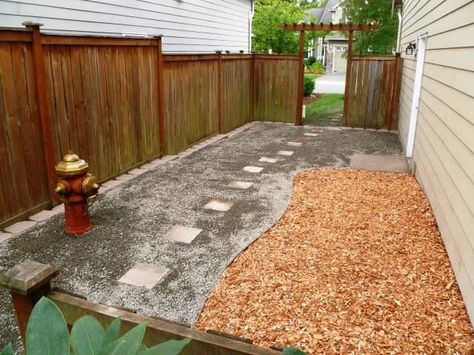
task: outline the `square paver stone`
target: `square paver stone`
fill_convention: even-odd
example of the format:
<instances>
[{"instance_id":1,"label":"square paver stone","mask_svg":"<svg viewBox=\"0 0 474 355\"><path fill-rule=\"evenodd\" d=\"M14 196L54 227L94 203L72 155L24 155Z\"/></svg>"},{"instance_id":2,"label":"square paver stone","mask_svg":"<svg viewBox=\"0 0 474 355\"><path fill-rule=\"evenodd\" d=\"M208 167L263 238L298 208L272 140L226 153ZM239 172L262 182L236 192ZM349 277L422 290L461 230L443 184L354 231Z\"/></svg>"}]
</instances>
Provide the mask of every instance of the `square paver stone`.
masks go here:
<instances>
[{"instance_id":1,"label":"square paver stone","mask_svg":"<svg viewBox=\"0 0 474 355\"><path fill-rule=\"evenodd\" d=\"M279 160L277 158L273 158L263 157L259 159L259 162L274 163L275 163Z\"/></svg>"},{"instance_id":2,"label":"square paver stone","mask_svg":"<svg viewBox=\"0 0 474 355\"><path fill-rule=\"evenodd\" d=\"M355 154L351 156L350 163L350 168L358 170L378 171L395 172L408 172L408 165L406 160L404 156L400 155L385 155L363 154Z\"/></svg>"},{"instance_id":3,"label":"square paver stone","mask_svg":"<svg viewBox=\"0 0 474 355\"><path fill-rule=\"evenodd\" d=\"M61 213L61 211L57 210L43 210L36 214L29 217L30 220L33 221L39 222L47 220L57 214Z\"/></svg>"},{"instance_id":4,"label":"square paver stone","mask_svg":"<svg viewBox=\"0 0 474 355\"><path fill-rule=\"evenodd\" d=\"M245 171L253 173L260 173L263 169L262 167L250 166L246 166L242 169Z\"/></svg>"},{"instance_id":5,"label":"square paver stone","mask_svg":"<svg viewBox=\"0 0 474 355\"><path fill-rule=\"evenodd\" d=\"M20 234L35 226L38 223L34 221L21 221L9 226L3 229L7 232L14 234Z\"/></svg>"},{"instance_id":6,"label":"square paver stone","mask_svg":"<svg viewBox=\"0 0 474 355\"><path fill-rule=\"evenodd\" d=\"M251 182L235 181L231 181L227 186L232 188L243 189L247 189L249 188L254 184Z\"/></svg>"},{"instance_id":7,"label":"square paver stone","mask_svg":"<svg viewBox=\"0 0 474 355\"><path fill-rule=\"evenodd\" d=\"M10 233L6 233L0 232L0 243L3 242L4 242L14 237L15 237L15 235Z\"/></svg>"},{"instance_id":8,"label":"square paver stone","mask_svg":"<svg viewBox=\"0 0 474 355\"><path fill-rule=\"evenodd\" d=\"M289 146L302 146L302 143L300 142L293 142L291 141L287 143Z\"/></svg>"},{"instance_id":9,"label":"square paver stone","mask_svg":"<svg viewBox=\"0 0 474 355\"><path fill-rule=\"evenodd\" d=\"M165 267L165 266L157 264L137 263L133 268L129 270L126 274L119 279L119 282L131 285L133 286L144 287L150 290L166 277L170 270Z\"/></svg>"},{"instance_id":10,"label":"square paver stone","mask_svg":"<svg viewBox=\"0 0 474 355\"><path fill-rule=\"evenodd\" d=\"M224 212L230 210L234 204L234 202L227 201L215 199L210 201L205 205L202 207L205 209L209 209L211 210Z\"/></svg>"},{"instance_id":11,"label":"square paver stone","mask_svg":"<svg viewBox=\"0 0 474 355\"><path fill-rule=\"evenodd\" d=\"M188 244L192 242L202 231L202 229L188 227L177 225L175 225L165 234L164 239L172 241L180 242Z\"/></svg>"}]
</instances>

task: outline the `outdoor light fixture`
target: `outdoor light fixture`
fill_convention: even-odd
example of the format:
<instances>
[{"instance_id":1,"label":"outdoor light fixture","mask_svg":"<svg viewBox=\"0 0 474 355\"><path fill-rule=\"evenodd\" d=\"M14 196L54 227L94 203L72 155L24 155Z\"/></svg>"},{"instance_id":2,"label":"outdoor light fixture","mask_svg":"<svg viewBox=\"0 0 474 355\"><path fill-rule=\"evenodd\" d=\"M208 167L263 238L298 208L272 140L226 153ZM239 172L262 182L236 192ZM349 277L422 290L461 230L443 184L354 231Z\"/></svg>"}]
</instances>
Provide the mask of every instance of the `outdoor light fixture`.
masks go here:
<instances>
[{"instance_id":1,"label":"outdoor light fixture","mask_svg":"<svg viewBox=\"0 0 474 355\"><path fill-rule=\"evenodd\" d=\"M416 49L416 43L414 42L410 42L408 46L406 47L405 52L408 55L413 55L413 54Z\"/></svg>"}]
</instances>

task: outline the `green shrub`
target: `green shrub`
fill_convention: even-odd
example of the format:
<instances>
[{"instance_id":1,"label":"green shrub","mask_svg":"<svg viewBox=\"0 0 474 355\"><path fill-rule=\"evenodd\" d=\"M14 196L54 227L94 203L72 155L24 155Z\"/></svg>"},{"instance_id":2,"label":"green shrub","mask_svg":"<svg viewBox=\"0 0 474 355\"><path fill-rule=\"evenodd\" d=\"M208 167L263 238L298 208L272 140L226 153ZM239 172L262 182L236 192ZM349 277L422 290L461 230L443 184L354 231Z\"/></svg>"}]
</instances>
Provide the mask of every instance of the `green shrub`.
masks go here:
<instances>
[{"instance_id":1,"label":"green shrub","mask_svg":"<svg viewBox=\"0 0 474 355\"><path fill-rule=\"evenodd\" d=\"M310 72L314 74L323 74L325 73L325 69L321 61L317 61L311 65L309 69Z\"/></svg>"},{"instance_id":2,"label":"green shrub","mask_svg":"<svg viewBox=\"0 0 474 355\"><path fill-rule=\"evenodd\" d=\"M305 67L309 68L316 62L316 58L314 57L308 57L308 58L304 60L304 63Z\"/></svg>"},{"instance_id":3,"label":"green shrub","mask_svg":"<svg viewBox=\"0 0 474 355\"><path fill-rule=\"evenodd\" d=\"M310 96L314 89L314 79L306 76L304 78L304 82L303 95L306 96Z\"/></svg>"},{"instance_id":4,"label":"green shrub","mask_svg":"<svg viewBox=\"0 0 474 355\"><path fill-rule=\"evenodd\" d=\"M178 355L191 339L171 340L146 349L142 342L147 327L144 323L137 325L121 337L119 337L121 322L120 318L115 319L106 330L93 316L84 316L75 322L69 335L68 327L63 315L58 306L44 296L35 306L28 321L26 332L26 344L25 349L27 355L60 354L89 355L101 354L128 355ZM13 348L9 344L0 354L1 355L13 355Z\"/></svg>"}]
</instances>

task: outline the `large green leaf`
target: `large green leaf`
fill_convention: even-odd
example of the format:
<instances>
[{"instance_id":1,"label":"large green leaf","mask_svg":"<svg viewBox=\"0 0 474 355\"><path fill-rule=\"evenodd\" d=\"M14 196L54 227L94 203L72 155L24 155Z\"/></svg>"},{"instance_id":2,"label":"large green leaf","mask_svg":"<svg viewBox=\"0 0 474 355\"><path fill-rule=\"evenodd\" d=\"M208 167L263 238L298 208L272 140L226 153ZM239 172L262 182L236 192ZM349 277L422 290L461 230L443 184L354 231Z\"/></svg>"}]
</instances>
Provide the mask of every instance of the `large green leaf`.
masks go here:
<instances>
[{"instance_id":1,"label":"large green leaf","mask_svg":"<svg viewBox=\"0 0 474 355\"><path fill-rule=\"evenodd\" d=\"M136 354L139 349L145 333L146 329L146 325L143 323L138 325L132 329L123 336L117 340L109 344L102 350L101 354L106 355L125 355Z\"/></svg>"},{"instance_id":2,"label":"large green leaf","mask_svg":"<svg viewBox=\"0 0 474 355\"><path fill-rule=\"evenodd\" d=\"M115 318L108 327L105 333L105 334L102 347L105 347L119 338L119 334L121 325L121 318Z\"/></svg>"},{"instance_id":3,"label":"large green leaf","mask_svg":"<svg viewBox=\"0 0 474 355\"><path fill-rule=\"evenodd\" d=\"M284 354L282 355L306 355L306 353L299 350L295 348L285 348L282 353Z\"/></svg>"},{"instance_id":4,"label":"large green leaf","mask_svg":"<svg viewBox=\"0 0 474 355\"><path fill-rule=\"evenodd\" d=\"M60 355L69 354L69 334L66 322L63 315L57 306L53 302L43 296L33 309L27 325L26 336L26 353L29 355Z\"/></svg>"},{"instance_id":5,"label":"large green leaf","mask_svg":"<svg viewBox=\"0 0 474 355\"><path fill-rule=\"evenodd\" d=\"M71 331L71 345L73 352L77 355L95 355L100 353L105 335L105 331L101 324L93 316L84 316L75 322Z\"/></svg>"},{"instance_id":6,"label":"large green leaf","mask_svg":"<svg viewBox=\"0 0 474 355\"><path fill-rule=\"evenodd\" d=\"M183 349L192 339L184 339L182 340L171 340L157 345L143 351L138 354L140 355L178 355Z\"/></svg>"},{"instance_id":7,"label":"large green leaf","mask_svg":"<svg viewBox=\"0 0 474 355\"><path fill-rule=\"evenodd\" d=\"M0 355L14 355L13 349L11 344L9 344L4 347L4 348L0 353Z\"/></svg>"}]
</instances>

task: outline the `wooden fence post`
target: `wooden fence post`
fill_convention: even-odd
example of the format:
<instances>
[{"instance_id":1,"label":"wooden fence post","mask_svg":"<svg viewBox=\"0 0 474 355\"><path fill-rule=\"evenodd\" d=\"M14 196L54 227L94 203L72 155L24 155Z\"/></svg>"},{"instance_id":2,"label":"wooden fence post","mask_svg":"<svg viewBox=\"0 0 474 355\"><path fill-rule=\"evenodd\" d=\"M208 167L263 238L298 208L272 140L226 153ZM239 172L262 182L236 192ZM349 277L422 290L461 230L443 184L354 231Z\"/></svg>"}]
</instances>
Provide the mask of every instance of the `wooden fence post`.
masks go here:
<instances>
[{"instance_id":1,"label":"wooden fence post","mask_svg":"<svg viewBox=\"0 0 474 355\"><path fill-rule=\"evenodd\" d=\"M167 154L167 142L166 121L164 103L164 67L163 63L162 42L162 36L156 36L157 42L157 74L157 94L159 129L159 140L160 156L163 156Z\"/></svg>"},{"instance_id":2,"label":"wooden fence post","mask_svg":"<svg viewBox=\"0 0 474 355\"><path fill-rule=\"evenodd\" d=\"M400 53L397 53L395 59L394 79L395 81L393 85L392 98L390 109L390 112L387 125L387 129L391 131L394 119L398 112L399 104L399 99L401 83L402 67L402 59Z\"/></svg>"},{"instance_id":3,"label":"wooden fence post","mask_svg":"<svg viewBox=\"0 0 474 355\"><path fill-rule=\"evenodd\" d=\"M46 79L44 60L44 56L40 31L40 27L43 24L28 22L24 22L23 25L27 28L31 30L32 36L32 54L35 82L35 86L38 104L39 117L40 119L44 154L48 178L49 190L52 201L58 200L54 192L54 186L56 182L54 147L54 142L52 136L52 129L51 120L49 115L48 102Z\"/></svg>"},{"instance_id":4,"label":"wooden fence post","mask_svg":"<svg viewBox=\"0 0 474 355\"><path fill-rule=\"evenodd\" d=\"M251 97L250 96L251 101L250 106L251 110L251 114L250 121L254 121L255 119L255 106L256 102L255 77L255 55L251 53L251 62L250 83L250 89L251 89L250 93Z\"/></svg>"},{"instance_id":5,"label":"wooden fence post","mask_svg":"<svg viewBox=\"0 0 474 355\"><path fill-rule=\"evenodd\" d=\"M222 51L216 51L216 52L218 56L218 78L217 87L218 109L218 127L219 133L225 133L224 120L224 109L223 96L222 87L223 89L222 80Z\"/></svg>"},{"instance_id":6,"label":"wooden fence post","mask_svg":"<svg viewBox=\"0 0 474 355\"><path fill-rule=\"evenodd\" d=\"M9 289L21 337L25 343L25 338L27 323L34 306L39 299L50 291L50 280L57 275L57 271L55 267L32 261L26 261L17 265L5 274L0 274L0 286Z\"/></svg>"},{"instance_id":7,"label":"wooden fence post","mask_svg":"<svg viewBox=\"0 0 474 355\"><path fill-rule=\"evenodd\" d=\"M304 62L305 34L304 30L301 30L299 38L299 49L298 54L299 58L298 75L298 86L296 114L295 121L295 125L302 125L303 98L304 82Z\"/></svg>"},{"instance_id":8,"label":"wooden fence post","mask_svg":"<svg viewBox=\"0 0 474 355\"><path fill-rule=\"evenodd\" d=\"M346 67L346 78L344 96L344 106L343 111L344 123L346 127L348 123L348 111L350 83L351 79L352 63L353 39L353 30L349 31L348 42L347 58Z\"/></svg>"}]
</instances>

